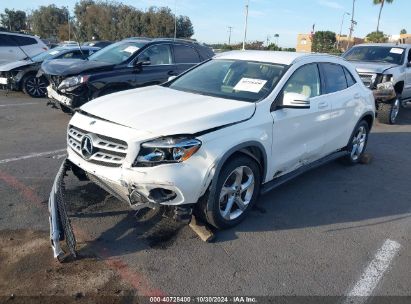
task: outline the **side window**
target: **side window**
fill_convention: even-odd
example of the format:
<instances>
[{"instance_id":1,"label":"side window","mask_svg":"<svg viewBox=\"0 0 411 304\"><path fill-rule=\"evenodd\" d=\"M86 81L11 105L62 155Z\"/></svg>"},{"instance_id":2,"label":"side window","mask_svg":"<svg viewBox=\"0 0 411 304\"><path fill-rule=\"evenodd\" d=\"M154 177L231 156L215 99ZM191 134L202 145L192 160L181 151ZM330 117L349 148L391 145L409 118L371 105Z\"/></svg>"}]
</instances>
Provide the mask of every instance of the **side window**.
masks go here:
<instances>
[{"instance_id":1,"label":"side window","mask_svg":"<svg viewBox=\"0 0 411 304\"><path fill-rule=\"evenodd\" d=\"M150 65L159 65L170 64L172 63L170 46L165 44L161 44L159 45L155 45L150 47L144 51L139 55L139 60L144 61L150 61Z\"/></svg>"},{"instance_id":2,"label":"side window","mask_svg":"<svg viewBox=\"0 0 411 304\"><path fill-rule=\"evenodd\" d=\"M310 64L303 66L296 70L292 76L290 77L283 90L284 94L287 93L296 93L301 94L309 98L315 97L320 95L321 93L320 89L321 85L318 68L316 64Z\"/></svg>"},{"instance_id":3,"label":"side window","mask_svg":"<svg viewBox=\"0 0 411 304\"><path fill-rule=\"evenodd\" d=\"M344 67L344 72L345 74L348 87L350 87L355 84L356 84L356 81L352 74Z\"/></svg>"},{"instance_id":4,"label":"side window","mask_svg":"<svg viewBox=\"0 0 411 304\"><path fill-rule=\"evenodd\" d=\"M193 47L182 45L174 45L174 52L175 62L178 63L198 63L201 61L199 56L197 52Z\"/></svg>"},{"instance_id":5,"label":"side window","mask_svg":"<svg viewBox=\"0 0 411 304\"><path fill-rule=\"evenodd\" d=\"M325 94L328 94L336 92L343 90L347 88L347 81L344 72L343 67L337 64L326 63L322 63L321 65L323 77L325 81Z\"/></svg>"},{"instance_id":6,"label":"side window","mask_svg":"<svg viewBox=\"0 0 411 304\"><path fill-rule=\"evenodd\" d=\"M33 38L22 36L14 36L15 41L19 44L17 45L24 46L29 45L33 45L37 44L37 41Z\"/></svg>"},{"instance_id":7,"label":"side window","mask_svg":"<svg viewBox=\"0 0 411 304\"><path fill-rule=\"evenodd\" d=\"M411 50L410 48L408 55L407 60L408 58L407 63L411 63Z\"/></svg>"},{"instance_id":8,"label":"side window","mask_svg":"<svg viewBox=\"0 0 411 304\"><path fill-rule=\"evenodd\" d=\"M9 46L16 46L16 42L14 42L9 36L11 35L8 35L0 34L0 46L4 47Z\"/></svg>"}]
</instances>

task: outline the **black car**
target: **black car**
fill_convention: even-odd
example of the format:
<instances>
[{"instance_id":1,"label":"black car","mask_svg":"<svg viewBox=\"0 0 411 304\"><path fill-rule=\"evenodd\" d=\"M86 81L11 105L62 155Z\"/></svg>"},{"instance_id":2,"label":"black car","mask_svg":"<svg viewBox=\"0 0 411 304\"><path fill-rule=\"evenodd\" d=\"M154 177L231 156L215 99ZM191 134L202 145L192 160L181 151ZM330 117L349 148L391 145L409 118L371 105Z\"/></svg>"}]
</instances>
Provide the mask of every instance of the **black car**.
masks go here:
<instances>
[{"instance_id":1,"label":"black car","mask_svg":"<svg viewBox=\"0 0 411 304\"><path fill-rule=\"evenodd\" d=\"M31 58L27 58L23 60L8 63L0 66L0 77L4 80L0 86L1 89L18 91L21 90L32 97L45 97L47 92L48 81L44 76L36 77L42 62L55 59L67 60L70 59L84 59L101 49L98 47L81 47L81 49L77 46L69 46L67 47L57 47L41 53Z\"/></svg>"},{"instance_id":2,"label":"black car","mask_svg":"<svg viewBox=\"0 0 411 304\"><path fill-rule=\"evenodd\" d=\"M51 84L48 88L48 96L58 102L64 112L69 112L79 107L91 99L111 93L132 88L158 84L166 82L170 76L176 76L197 64L212 57L214 54L210 48L194 42L177 39L130 38L107 46L83 61L55 60L42 64L42 70Z\"/></svg>"}]
</instances>

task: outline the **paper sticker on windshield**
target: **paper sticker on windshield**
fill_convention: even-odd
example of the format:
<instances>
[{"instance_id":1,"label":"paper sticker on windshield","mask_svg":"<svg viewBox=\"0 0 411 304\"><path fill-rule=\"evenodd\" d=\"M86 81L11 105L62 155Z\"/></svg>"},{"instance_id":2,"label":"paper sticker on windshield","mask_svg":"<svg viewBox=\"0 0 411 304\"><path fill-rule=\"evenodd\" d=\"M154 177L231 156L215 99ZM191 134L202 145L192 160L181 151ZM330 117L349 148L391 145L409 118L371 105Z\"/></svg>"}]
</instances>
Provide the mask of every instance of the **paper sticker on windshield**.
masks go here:
<instances>
[{"instance_id":1,"label":"paper sticker on windshield","mask_svg":"<svg viewBox=\"0 0 411 304\"><path fill-rule=\"evenodd\" d=\"M402 54L404 51L404 49L400 48L391 48L390 53L398 54Z\"/></svg>"},{"instance_id":2,"label":"paper sticker on windshield","mask_svg":"<svg viewBox=\"0 0 411 304\"><path fill-rule=\"evenodd\" d=\"M59 51L53 51L49 53L51 54L49 55L55 55L59 53Z\"/></svg>"},{"instance_id":3,"label":"paper sticker on windshield","mask_svg":"<svg viewBox=\"0 0 411 304\"><path fill-rule=\"evenodd\" d=\"M137 51L139 48L135 46L129 46L122 51L126 52L131 53L131 54Z\"/></svg>"},{"instance_id":4,"label":"paper sticker on windshield","mask_svg":"<svg viewBox=\"0 0 411 304\"><path fill-rule=\"evenodd\" d=\"M256 93L259 93L267 81L267 80L256 79L250 78L242 78L236 85L233 89L236 90L240 91L244 91Z\"/></svg>"}]
</instances>

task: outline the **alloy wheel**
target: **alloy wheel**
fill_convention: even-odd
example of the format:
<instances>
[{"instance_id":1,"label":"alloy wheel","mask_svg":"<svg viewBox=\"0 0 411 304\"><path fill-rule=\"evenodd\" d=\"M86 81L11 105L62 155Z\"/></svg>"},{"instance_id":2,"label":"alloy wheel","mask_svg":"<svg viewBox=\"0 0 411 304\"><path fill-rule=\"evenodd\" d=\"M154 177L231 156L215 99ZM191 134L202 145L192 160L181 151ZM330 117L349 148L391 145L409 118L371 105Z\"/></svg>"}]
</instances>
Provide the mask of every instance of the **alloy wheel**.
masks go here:
<instances>
[{"instance_id":1,"label":"alloy wheel","mask_svg":"<svg viewBox=\"0 0 411 304\"><path fill-rule=\"evenodd\" d=\"M226 220L233 220L239 217L246 209L250 203L253 196L254 191L255 179L253 171L247 166L240 166L233 170L229 175L223 184L219 198L219 207L221 216Z\"/></svg>"},{"instance_id":2,"label":"alloy wheel","mask_svg":"<svg viewBox=\"0 0 411 304\"><path fill-rule=\"evenodd\" d=\"M26 82L25 86L26 86L27 93L31 96L36 97L40 97L45 96L47 89L47 85L45 81L40 77L30 77Z\"/></svg>"},{"instance_id":3,"label":"alloy wheel","mask_svg":"<svg viewBox=\"0 0 411 304\"><path fill-rule=\"evenodd\" d=\"M351 159L355 161L360 157L364 150L366 142L367 136L367 131L365 127L364 126L360 126L357 131L357 132L353 138L352 142Z\"/></svg>"}]
</instances>

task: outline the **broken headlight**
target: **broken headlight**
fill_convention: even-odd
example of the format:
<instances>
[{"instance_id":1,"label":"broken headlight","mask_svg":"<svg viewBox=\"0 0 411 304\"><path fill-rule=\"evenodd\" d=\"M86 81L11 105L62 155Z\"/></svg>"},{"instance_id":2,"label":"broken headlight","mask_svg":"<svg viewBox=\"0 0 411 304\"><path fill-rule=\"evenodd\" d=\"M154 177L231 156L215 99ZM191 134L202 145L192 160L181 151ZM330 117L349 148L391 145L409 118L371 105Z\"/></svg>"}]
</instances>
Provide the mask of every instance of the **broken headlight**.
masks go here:
<instances>
[{"instance_id":1,"label":"broken headlight","mask_svg":"<svg viewBox=\"0 0 411 304\"><path fill-rule=\"evenodd\" d=\"M88 81L89 76L87 75L80 75L78 76L70 77L63 80L57 88L63 92L67 91L71 91L78 87L79 85Z\"/></svg>"},{"instance_id":2,"label":"broken headlight","mask_svg":"<svg viewBox=\"0 0 411 304\"><path fill-rule=\"evenodd\" d=\"M153 166L166 163L177 163L185 161L198 151L202 144L200 140L184 136L177 137L163 137L141 144L140 151L133 165L136 166Z\"/></svg>"}]
</instances>

